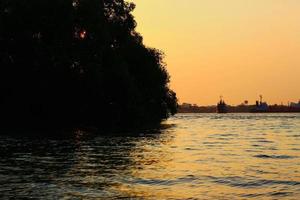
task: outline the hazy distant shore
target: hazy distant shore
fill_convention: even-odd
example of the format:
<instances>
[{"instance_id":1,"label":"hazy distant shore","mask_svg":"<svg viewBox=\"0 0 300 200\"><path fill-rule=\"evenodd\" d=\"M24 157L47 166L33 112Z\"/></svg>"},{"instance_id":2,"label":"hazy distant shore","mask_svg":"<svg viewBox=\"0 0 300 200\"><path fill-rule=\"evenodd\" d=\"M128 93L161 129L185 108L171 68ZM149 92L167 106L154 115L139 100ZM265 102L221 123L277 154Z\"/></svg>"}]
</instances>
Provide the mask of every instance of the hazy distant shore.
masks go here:
<instances>
[{"instance_id":1,"label":"hazy distant shore","mask_svg":"<svg viewBox=\"0 0 300 200\"><path fill-rule=\"evenodd\" d=\"M216 113L216 106L205 106L189 105L185 104L187 105L179 105L178 109L178 113ZM267 113L291 113L300 112L300 108L292 107L285 105L271 105L268 110ZM255 105L243 105L233 106L227 105L228 113L250 113L253 108L255 108Z\"/></svg>"}]
</instances>

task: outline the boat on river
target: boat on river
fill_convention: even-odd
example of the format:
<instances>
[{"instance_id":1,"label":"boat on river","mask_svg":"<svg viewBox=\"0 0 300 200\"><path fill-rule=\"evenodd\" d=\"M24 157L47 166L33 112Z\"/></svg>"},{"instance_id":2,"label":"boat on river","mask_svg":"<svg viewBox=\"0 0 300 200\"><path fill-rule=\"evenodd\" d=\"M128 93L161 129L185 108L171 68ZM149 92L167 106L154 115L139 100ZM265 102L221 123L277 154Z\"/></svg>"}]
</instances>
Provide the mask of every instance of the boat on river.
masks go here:
<instances>
[{"instance_id":1,"label":"boat on river","mask_svg":"<svg viewBox=\"0 0 300 200\"><path fill-rule=\"evenodd\" d=\"M251 112L256 113L264 113L269 111L269 107L267 103L265 102L263 102L263 98L261 94L260 96L260 101L256 101L256 105L255 106L251 111Z\"/></svg>"},{"instance_id":2,"label":"boat on river","mask_svg":"<svg viewBox=\"0 0 300 200\"><path fill-rule=\"evenodd\" d=\"M220 100L217 105L217 111L216 109L217 113L227 113L228 111L227 106L224 100L223 101L223 97L221 95Z\"/></svg>"}]
</instances>

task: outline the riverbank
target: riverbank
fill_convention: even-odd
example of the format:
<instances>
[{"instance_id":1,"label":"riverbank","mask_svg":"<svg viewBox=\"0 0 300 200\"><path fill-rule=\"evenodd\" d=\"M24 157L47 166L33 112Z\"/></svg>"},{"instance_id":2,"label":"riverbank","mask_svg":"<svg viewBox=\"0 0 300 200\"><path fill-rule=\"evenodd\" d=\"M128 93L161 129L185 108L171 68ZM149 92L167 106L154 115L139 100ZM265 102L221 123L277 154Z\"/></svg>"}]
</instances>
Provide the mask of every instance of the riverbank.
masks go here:
<instances>
[{"instance_id":1,"label":"riverbank","mask_svg":"<svg viewBox=\"0 0 300 200\"><path fill-rule=\"evenodd\" d=\"M178 109L178 113L215 113L217 109L217 107L213 105L214 106L207 106L187 105L179 105ZM300 113L300 108L283 105L270 105L267 110L266 113ZM227 105L227 109L228 113L250 113L255 109L255 105L243 105L233 106Z\"/></svg>"}]
</instances>

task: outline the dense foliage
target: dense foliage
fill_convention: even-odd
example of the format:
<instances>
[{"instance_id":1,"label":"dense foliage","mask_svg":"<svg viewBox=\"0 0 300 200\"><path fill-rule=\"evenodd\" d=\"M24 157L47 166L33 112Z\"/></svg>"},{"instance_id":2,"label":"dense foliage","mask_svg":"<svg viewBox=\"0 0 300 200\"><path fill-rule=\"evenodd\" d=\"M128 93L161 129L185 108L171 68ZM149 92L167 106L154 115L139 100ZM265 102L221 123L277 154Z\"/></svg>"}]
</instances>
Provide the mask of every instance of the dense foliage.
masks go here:
<instances>
[{"instance_id":1,"label":"dense foliage","mask_svg":"<svg viewBox=\"0 0 300 200\"><path fill-rule=\"evenodd\" d=\"M0 0L0 110L1 121L0 126L7 128L17 127L21 129L34 128L56 128L97 127L101 129L110 129L140 127L148 124L157 123L175 113L177 106L176 94L168 87L169 77L163 62L163 54L158 50L145 47L140 34L135 31L136 23L131 13L136 5L120 0Z\"/></svg>"}]
</instances>

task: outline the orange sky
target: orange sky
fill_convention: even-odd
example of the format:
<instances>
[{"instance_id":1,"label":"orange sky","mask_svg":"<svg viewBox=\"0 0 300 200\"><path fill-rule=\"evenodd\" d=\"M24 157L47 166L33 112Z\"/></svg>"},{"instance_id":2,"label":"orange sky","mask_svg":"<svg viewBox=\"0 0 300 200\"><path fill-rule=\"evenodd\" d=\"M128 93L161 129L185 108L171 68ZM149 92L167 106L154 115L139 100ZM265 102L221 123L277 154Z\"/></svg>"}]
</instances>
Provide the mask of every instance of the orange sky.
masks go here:
<instances>
[{"instance_id":1,"label":"orange sky","mask_svg":"<svg viewBox=\"0 0 300 200\"><path fill-rule=\"evenodd\" d=\"M219 96L223 95L228 104L238 104L247 99L252 104L261 93L269 103L282 103L287 104L288 101L298 101L300 97L300 0L132 0L137 6L134 12L138 26L137 30L144 36L144 43L148 46L160 49L165 52L169 72L171 76L171 87L177 92L180 102L196 103L200 105L214 104L219 100Z\"/></svg>"}]
</instances>

